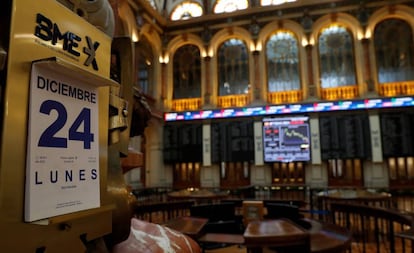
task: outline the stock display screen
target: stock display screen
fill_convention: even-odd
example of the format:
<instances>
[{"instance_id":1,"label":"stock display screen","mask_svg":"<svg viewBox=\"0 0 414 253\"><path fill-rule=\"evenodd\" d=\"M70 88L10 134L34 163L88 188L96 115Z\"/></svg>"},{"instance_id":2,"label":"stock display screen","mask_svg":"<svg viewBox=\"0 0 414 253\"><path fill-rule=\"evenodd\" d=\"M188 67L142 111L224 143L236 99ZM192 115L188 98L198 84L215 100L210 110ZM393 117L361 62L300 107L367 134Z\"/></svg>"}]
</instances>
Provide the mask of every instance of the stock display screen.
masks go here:
<instances>
[{"instance_id":1,"label":"stock display screen","mask_svg":"<svg viewBox=\"0 0 414 253\"><path fill-rule=\"evenodd\" d=\"M263 132L264 162L283 162L306 161L310 161L310 133L308 117L304 116L300 116L296 117L270 118L263 118Z\"/></svg>"}]
</instances>

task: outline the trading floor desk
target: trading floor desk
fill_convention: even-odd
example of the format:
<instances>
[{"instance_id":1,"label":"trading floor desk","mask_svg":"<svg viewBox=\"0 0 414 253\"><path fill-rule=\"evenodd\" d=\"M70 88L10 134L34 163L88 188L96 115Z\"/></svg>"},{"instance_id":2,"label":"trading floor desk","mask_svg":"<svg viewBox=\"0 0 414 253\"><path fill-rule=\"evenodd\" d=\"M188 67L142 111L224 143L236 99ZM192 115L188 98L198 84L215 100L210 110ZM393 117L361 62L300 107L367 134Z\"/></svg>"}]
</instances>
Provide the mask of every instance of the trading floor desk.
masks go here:
<instances>
[{"instance_id":1,"label":"trading floor desk","mask_svg":"<svg viewBox=\"0 0 414 253\"><path fill-rule=\"evenodd\" d=\"M210 233L201 235L202 225L206 220L190 217L182 217L167 224L168 227L184 233L192 237L200 243L206 243L211 242L241 245L245 245L249 253L258 253L262 252L263 248L275 248L283 252L320 253L341 253L350 248L352 239L351 233L346 229L333 224L329 224L310 219L302 219L303 223L309 224L306 228L298 225L290 220L284 219L253 221L249 222L243 235L225 234L215 234Z\"/></svg>"},{"instance_id":2,"label":"trading floor desk","mask_svg":"<svg viewBox=\"0 0 414 253\"><path fill-rule=\"evenodd\" d=\"M309 223L309 228L306 229L288 220L282 219L272 220L253 221L249 223L244 234L245 244L249 253L260 253L264 247L271 247L283 250L288 250L285 252L318 253L339 253L344 252L351 247L352 236L349 231L341 227L331 224L325 224L318 221L307 219L303 220Z\"/></svg>"},{"instance_id":3,"label":"trading floor desk","mask_svg":"<svg viewBox=\"0 0 414 253\"><path fill-rule=\"evenodd\" d=\"M208 221L208 219L192 217L179 217L168 222L164 225L175 230L183 233L187 235L196 240L199 237L202 230L205 225Z\"/></svg>"},{"instance_id":4,"label":"trading floor desk","mask_svg":"<svg viewBox=\"0 0 414 253\"><path fill-rule=\"evenodd\" d=\"M254 253L258 253L262 252L263 247L274 247L278 249L283 249L292 252L310 253L310 234L304 229L288 220L280 219L276 220L250 221L244 233L245 244L248 252Z\"/></svg>"}]
</instances>

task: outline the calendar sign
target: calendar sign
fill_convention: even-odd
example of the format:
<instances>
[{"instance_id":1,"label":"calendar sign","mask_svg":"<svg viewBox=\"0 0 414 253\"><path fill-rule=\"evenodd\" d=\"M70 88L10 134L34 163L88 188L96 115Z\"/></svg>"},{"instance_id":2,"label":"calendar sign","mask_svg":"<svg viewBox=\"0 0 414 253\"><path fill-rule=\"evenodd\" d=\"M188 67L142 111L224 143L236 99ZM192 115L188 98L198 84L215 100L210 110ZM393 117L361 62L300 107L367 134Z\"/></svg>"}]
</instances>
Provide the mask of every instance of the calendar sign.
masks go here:
<instances>
[{"instance_id":1,"label":"calendar sign","mask_svg":"<svg viewBox=\"0 0 414 253\"><path fill-rule=\"evenodd\" d=\"M25 221L34 221L87 209L99 207L100 203L98 126L99 122L98 101L98 87L90 84L86 80L79 78L69 69L65 71L55 71L53 65L46 61L39 61L32 64L30 84L30 93L26 171Z\"/></svg>"}]
</instances>

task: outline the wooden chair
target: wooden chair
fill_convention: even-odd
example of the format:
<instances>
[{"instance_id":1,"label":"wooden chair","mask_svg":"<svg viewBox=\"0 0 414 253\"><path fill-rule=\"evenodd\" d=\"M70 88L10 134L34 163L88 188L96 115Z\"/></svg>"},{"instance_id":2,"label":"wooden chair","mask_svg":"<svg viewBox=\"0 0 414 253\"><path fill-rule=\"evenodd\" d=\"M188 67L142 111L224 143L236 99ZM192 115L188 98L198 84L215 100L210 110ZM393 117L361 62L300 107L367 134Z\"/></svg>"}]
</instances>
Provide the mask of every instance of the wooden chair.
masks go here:
<instances>
[{"instance_id":1,"label":"wooden chair","mask_svg":"<svg viewBox=\"0 0 414 253\"><path fill-rule=\"evenodd\" d=\"M243 216L243 220L244 226L247 226L251 221L258 220L263 220L264 214L264 206L263 201L243 201L242 208Z\"/></svg>"}]
</instances>

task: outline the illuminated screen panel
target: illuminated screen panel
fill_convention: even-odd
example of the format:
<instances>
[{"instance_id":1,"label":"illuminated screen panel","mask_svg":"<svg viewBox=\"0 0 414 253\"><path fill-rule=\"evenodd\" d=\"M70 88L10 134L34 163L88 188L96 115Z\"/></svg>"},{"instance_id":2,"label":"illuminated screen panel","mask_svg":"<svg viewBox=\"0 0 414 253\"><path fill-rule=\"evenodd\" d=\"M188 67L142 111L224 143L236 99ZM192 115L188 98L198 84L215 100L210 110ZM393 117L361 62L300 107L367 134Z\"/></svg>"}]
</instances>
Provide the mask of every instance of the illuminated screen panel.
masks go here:
<instances>
[{"instance_id":1,"label":"illuminated screen panel","mask_svg":"<svg viewBox=\"0 0 414 253\"><path fill-rule=\"evenodd\" d=\"M306 161L310 161L310 135L309 118L306 116L299 116L295 117L271 118L263 118L263 130L264 162L283 162Z\"/></svg>"},{"instance_id":2,"label":"illuminated screen panel","mask_svg":"<svg viewBox=\"0 0 414 253\"><path fill-rule=\"evenodd\" d=\"M408 107L414 106L414 97L391 97L389 98L373 98L361 100L329 101L324 101L311 103L295 104L269 105L256 107L232 108L209 110L196 111L176 112L168 112L164 114L164 119L166 122L173 121L200 120L205 119L217 119L243 117L256 116L264 116L290 114L304 114L318 112L326 112L339 111L354 110L377 109L385 108Z\"/></svg>"}]
</instances>

